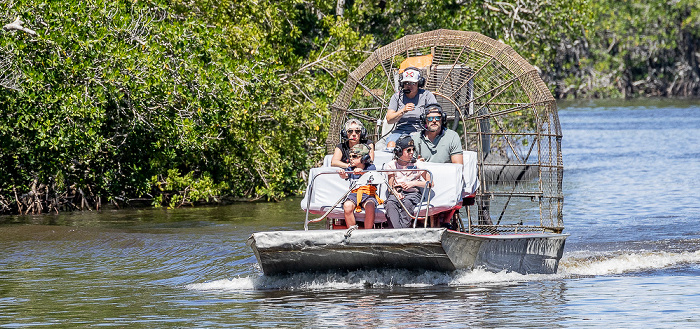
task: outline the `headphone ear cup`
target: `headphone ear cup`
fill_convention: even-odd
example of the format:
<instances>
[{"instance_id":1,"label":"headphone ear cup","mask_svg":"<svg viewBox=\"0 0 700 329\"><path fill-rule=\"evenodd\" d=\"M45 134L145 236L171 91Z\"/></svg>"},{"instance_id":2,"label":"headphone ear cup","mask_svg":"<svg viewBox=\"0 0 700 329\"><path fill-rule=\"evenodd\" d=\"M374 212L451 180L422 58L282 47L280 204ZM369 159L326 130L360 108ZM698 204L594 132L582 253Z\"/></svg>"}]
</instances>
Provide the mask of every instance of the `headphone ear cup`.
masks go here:
<instances>
[{"instance_id":1,"label":"headphone ear cup","mask_svg":"<svg viewBox=\"0 0 700 329\"><path fill-rule=\"evenodd\" d=\"M427 129L427 124L426 119L427 121L425 113L422 113L419 118L420 122L422 123L423 127Z\"/></svg>"},{"instance_id":2,"label":"headphone ear cup","mask_svg":"<svg viewBox=\"0 0 700 329\"><path fill-rule=\"evenodd\" d=\"M369 154L365 154L361 159L361 162L366 165L372 164L371 163L371 158Z\"/></svg>"},{"instance_id":3,"label":"headphone ear cup","mask_svg":"<svg viewBox=\"0 0 700 329\"><path fill-rule=\"evenodd\" d=\"M367 131L365 127L363 126L362 125L361 131L360 140L366 142L367 138Z\"/></svg>"},{"instance_id":4,"label":"headphone ear cup","mask_svg":"<svg viewBox=\"0 0 700 329\"><path fill-rule=\"evenodd\" d=\"M445 112L442 112L441 119L442 123L442 127L445 128L446 126L447 121L445 120L447 120L447 116Z\"/></svg>"},{"instance_id":5,"label":"headphone ear cup","mask_svg":"<svg viewBox=\"0 0 700 329\"><path fill-rule=\"evenodd\" d=\"M341 129L340 136L341 134L341 139L343 142L348 140L348 137L347 133L345 129Z\"/></svg>"},{"instance_id":6,"label":"headphone ear cup","mask_svg":"<svg viewBox=\"0 0 700 329\"><path fill-rule=\"evenodd\" d=\"M419 78L418 85L421 89L422 88L425 86L426 81L425 77L422 76Z\"/></svg>"},{"instance_id":7,"label":"headphone ear cup","mask_svg":"<svg viewBox=\"0 0 700 329\"><path fill-rule=\"evenodd\" d=\"M401 157L402 153L402 148L398 146L395 146L393 150L395 157L397 158Z\"/></svg>"}]
</instances>

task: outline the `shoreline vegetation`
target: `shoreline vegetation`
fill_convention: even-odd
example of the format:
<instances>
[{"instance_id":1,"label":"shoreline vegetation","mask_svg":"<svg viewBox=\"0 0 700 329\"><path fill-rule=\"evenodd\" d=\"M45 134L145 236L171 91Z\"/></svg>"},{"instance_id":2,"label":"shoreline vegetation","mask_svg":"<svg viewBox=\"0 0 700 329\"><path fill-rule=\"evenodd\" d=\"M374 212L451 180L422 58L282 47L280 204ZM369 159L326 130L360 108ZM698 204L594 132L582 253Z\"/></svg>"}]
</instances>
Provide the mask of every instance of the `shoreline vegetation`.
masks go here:
<instances>
[{"instance_id":1,"label":"shoreline vegetation","mask_svg":"<svg viewBox=\"0 0 700 329\"><path fill-rule=\"evenodd\" d=\"M403 36L441 28L479 32L507 44L538 68L554 96L565 100L615 98L673 97L694 98L700 96L700 4L690 0L612 1L444 1L287 0L254 2L233 0L209 1L162 0L138 1L24 1L0 0L0 167L0 214L32 214L144 205L169 208L245 200L275 200L300 193L304 186L304 172L319 162L324 154L330 105L349 74L372 51Z\"/></svg>"}]
</instances>

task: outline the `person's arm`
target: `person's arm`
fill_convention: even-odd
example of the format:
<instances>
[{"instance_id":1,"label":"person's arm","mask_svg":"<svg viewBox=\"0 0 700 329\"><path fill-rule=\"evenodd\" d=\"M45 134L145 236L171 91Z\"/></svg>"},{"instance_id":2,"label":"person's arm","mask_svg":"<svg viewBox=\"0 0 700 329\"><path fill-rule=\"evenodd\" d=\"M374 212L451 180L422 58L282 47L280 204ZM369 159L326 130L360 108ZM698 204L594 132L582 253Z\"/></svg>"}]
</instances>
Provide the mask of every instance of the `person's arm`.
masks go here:
<instances>
[{"instance_id":1,"label":"person's arm","mask_svg":"<svg viewBox=\"0 0 700 329\"><path fill-rule=\"evenodd\" d=\"M350 165L349 164L341 161L342 157L342 151L337 147L336 146L334 153L334 154L331 160L331 166L335 167L346 168Z\"/></svg>"},{"instance_id":2,"label":"person's arm","mask_svg":"<svg viewBox=\"0 0 700 329\"><path fill-rule=\"evenodd\" d=\"M398 109L399 103L399 97L403 97L399 94L394 94L391 99L388 108L385 120L390 124L393 124L399 121L402 116L413 108L414 104L410 103L404 106L400 109Z\"/></svg>"},{"instance_id":3,"label":"person's arm","mask_svg":"<svg viewBox=\"0 0 700 329\"><path fill-rule=\"evenodd\" d=\"M392 172L387 174L388 178L389 188L390 193L394 195L398 200L402 200L403 198L403 194L395 190L396 183L395 180L395 176Z\"/></svg>"},{"instance_id":4,"label":"person's arm","mask_svg":"<svg viewBox=\"0 0 700 329\"><path fill-rule=\"evenodd\" d=\"M429 187L428 176L429 175L427 171L423 171L421 175L424 181L417 180L415 181L419 183L415 186L418 187Z\"/></svg>"},{"instance_id":5,"label":"person's arm","mask_svg":"<svg viewBox=\"0 0 700 329\"><path fill-rule=\"evenodd\" d=\"M375 154L374 149L374 144L372 143L368 143L369 148L370 150L369 154L372 161L374 161Z\"/></svg>"},{"instance_id":6,"label":"person's arm","mask_svg":"<svg viewBox=\"0 0 700 329\"><path fill-rule=\"evenodd\" d=\"M389 124L393 124L397 122L401 119L405 113L409 112L415 108L415 104L411 103L405 105L401 110L397 111L388 110L387 112L386 119Z\"/></svg>"},{"instance_id":7,"label":"person's arm","mask_svg":"<svg viewBox=\"0 0 700 329\"><path fill-rule=\"evenodd\" d=\"M450 147L451 151L451 157L450 155L451 163L463 164L463 153L461 141L459 137L455 132L452 139Z\"/></svg>"}]
</instances>

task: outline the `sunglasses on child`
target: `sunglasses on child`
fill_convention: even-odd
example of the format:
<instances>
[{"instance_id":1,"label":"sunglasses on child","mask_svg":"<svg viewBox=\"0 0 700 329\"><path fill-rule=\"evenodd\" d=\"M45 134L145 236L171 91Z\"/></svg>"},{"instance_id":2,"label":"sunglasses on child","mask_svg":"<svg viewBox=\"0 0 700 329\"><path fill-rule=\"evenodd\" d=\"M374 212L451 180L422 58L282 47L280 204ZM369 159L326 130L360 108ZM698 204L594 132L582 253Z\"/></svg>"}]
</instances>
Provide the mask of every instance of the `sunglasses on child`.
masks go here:
<instances>
[{"instance_id":1,"label":"sunglasses on child","mask_svg":"<svg viewBox=\"0 0 700 329\"><path fill-rule=\"evenodd\" d=\"M357 159L361 158L361 155L357 154L350 154L349 157L351 159Z\"/></svg>"},{"instance_id":2,"label":"sunglasses on child","mask_svg":"<svg viewBox=\"0 0 700 329\"><path fill-rule=\"evenodd\" d=\"M413 147L408 148L404 149L405 151L410 153L415 152L415 148Z\"/></svg>"},{"instance_id":3,"label":"sunglasses on child","mask_svg":"<svg viewBox=\"0 0 700 329\"><path fill-rule=\"evenodd\" d=\"M361 129L351 129L347 130L347 133L350 134L361 134Z\"/></svg>"}]
</instances>

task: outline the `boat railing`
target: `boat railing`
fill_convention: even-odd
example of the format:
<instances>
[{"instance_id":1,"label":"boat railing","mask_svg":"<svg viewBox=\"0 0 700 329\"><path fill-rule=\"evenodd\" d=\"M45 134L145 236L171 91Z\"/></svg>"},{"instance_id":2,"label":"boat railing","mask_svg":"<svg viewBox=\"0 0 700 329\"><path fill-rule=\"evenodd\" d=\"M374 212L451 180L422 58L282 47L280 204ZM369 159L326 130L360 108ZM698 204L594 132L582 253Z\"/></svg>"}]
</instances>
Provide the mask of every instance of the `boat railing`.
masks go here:
<instances>
[{"instance_id":1,"label":"boat railing","mask_svg":"<svg viewBox=\"0 0 700 329\"><path fill-rule=\"evenodd\" d=\"M408 172L415 171L428 173L429 178L426 182L426 186L422 189L421 202L419 203L414 215L409 212L405 207L402 202L399 202L403 208L413 221L413 227L416 227L418 220L423 219L427 228L427 219L429 215L431 194L430 191L433 185L433 181L434 175L429 169L415 169L390 169L368 170L364 170L358 173L379 173L402 172ZM309 219L310 206L311 202L311 197L316 179L323 175L339 175L338 171L333 172L324 172L318 173L311 178L306 192L307 196L307 202L304 229L308 231L308 224L324 220L348 195L356 186L358 181L362 178L355 180L349 188L347 192L336 201L321 217L313 219ZM395 195L398 199L398 192L389 184L387 175L382 175L383 181L376 184L386 184L388 193ZM423 200L426 200L426 212L424 216L419 216L423 204Z\"/></svg>"}]
</instances>

